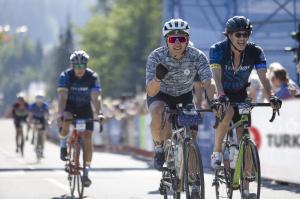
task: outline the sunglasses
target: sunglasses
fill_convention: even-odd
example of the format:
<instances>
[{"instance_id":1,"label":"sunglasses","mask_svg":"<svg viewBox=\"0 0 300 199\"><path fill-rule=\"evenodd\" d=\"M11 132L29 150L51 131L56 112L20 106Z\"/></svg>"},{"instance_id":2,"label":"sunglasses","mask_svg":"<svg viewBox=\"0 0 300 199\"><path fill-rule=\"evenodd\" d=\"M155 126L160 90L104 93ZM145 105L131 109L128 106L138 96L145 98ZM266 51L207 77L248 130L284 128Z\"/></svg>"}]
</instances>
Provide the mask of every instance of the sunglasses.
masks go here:
<instances>
[{"instance_id":1,"label":"sunglasses","mask_svg":"<svg viewBox=\"0 0 300 199\"><path fill-rule=\"evenodd\" d=\"M85 69L86 68L86 64L75 64L73 65L74 69Z\"/></svg>"},{"instance_id":2,"label":"sunglasses","mask_svg":"<svg viewBox=\"0 0 300 199\"><path fill-rule=\"evenodd\" d=\"M187 38L183 36L172 36L168 37L168 42L171 43L175 43L177 39L180 43L183 43L187 41Z\"/></svg>"},{"instance_id":3,"label":"sunglasses","mask_svg":"<svg viewBox=\"0 0 300 199\"><path fill-rule=\"evenodd\" d=\"M249 38L249 33L245 32L245 33L236 32L238 33L234 33L235 37L237 38L241 38L241 37L245 38Z\"/></svg>"}]
</instances>

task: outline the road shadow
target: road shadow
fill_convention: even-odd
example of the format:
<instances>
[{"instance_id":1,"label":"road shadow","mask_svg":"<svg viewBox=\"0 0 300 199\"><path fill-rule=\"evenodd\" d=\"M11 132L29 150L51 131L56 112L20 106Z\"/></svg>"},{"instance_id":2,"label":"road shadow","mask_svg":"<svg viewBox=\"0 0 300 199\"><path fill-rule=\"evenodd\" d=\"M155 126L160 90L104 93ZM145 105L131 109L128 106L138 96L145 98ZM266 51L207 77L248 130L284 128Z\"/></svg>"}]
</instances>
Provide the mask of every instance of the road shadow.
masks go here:
<instances>
[{"instance_id":1,"label":"road shadow","mask_svg":"<svg viewBox=\"0 0 300 199\"><path fill-rule=\"evenodd\" d=\"M53 197L50 199L79 199L79 197L75 197L74 195L74 197L66 195L61 195L63 196ZM83 196L83 198L82 199L88 198L89 199L91 198L88 196Z\"/></svg>"},{"instance_id":2,"label":"road shadow","mask_svg":"<svg viewBox=\"0 0 300 199\"><path fill-rule=\"evenodd\" d=\"M155 194L155 195L159 194L160 196L160 194L159 190L152 190L154 191L149 191L148 194Z\"/></svg>"},{"instance_id":3,"label":"road shadow","mask_svg":"<svg viewBox=\"0 0 300 199\"><path fill-rule=\"evenodd\" d=\"M59 167L50 167L48 168L0 168L0 172L16 172L20 171L31 172L41 172L58 171L65 171L65 168ZM122 167L120 168L92 168L91 171L96 172L100 172L107 171L111 172L126 171L140 171L151 170L151 168L134 168L126 167Z\"/></svg>"},{"instance_id":4,"label":"road shadow","mask_svg":"<svg viewBox=\"0 0 300 199\"><path fill-rule=\"evenodd\" d=\"M300 194L300 185L296 184L289 183L283 182L278 182L273 180L263 179L262 182L262 187L264 187L275 190L283 190L292 192Z\"/></svg>"}]
</instances>

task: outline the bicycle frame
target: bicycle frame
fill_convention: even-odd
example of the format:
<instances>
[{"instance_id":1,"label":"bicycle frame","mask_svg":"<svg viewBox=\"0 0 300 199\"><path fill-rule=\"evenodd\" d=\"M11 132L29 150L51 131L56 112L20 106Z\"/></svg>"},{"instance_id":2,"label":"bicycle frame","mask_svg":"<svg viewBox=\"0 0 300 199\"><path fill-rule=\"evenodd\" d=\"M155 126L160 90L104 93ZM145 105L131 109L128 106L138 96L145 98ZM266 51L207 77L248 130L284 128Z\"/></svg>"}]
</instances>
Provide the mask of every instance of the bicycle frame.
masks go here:
<instances>
[{"instance_id":1,"label":"bicycle frame","mask_svg":"<svg viewBox=\"0 0 300 199\"><path fill-rule=\"evenodd\" d=\"M192 138L190 130L190 125L188 124L183 126L179 126L178 119L178 110L170 110L166 106L163 114L169 113L171 120L171 126L172 134L170 139L165 146L165 148L168 148L166 162L168 166L171 158L175 159L174 160L174 169L166 168L162 171L167 171L171 173L171 182L164 180L164 173L161 183L169 188L173 192L181 192L185 191L184 177L185 167L186 167L184 157L185 159L184 152L185 154L184 147L185 143L190 142ZM211 109L206 109L202 110L196 110L198 114L201 112L211 112ZM175 175L177 181L175 187L174 186L172 178L172 175ZM165 120L166 115L163 115L162 128L163 128ZM172 154L175 157L171 157ZM178 183L179 180L179 185Z\"/></svg>"},{"instance_id":2,"label":"bicycle frame","mask_svg":"<svg viewBox=\"0 0 300 199\"><path fill-rule=\"evenodd\" d=\"M241 127L243 128L243 132L242 137L239 143L239 151L237 159L233 176L233 180L232 185L233 189L237 189L239 188L240 170L242 156L244 149L245 144L243 143L247 143L251 139L249 134L248 129L251 125L251 123L250 118L252 109L256 106L270 106L270 103L250 103L247 102L243 103L233 103L234 106L239 108L239 112L241 115L241 119L232 125L229 129L229 131L230 131L236 128ZM273 114L271 119L270 122L274 120L276 112L273 109Z\"/></svg>"},{"instance_id":3,"label":"bicycle frame","mask_svg":"<svg viewBox=\"0 0 300 199\"><path fill-rule=\"evenodd\" d=\"M74 127L74 129L72 131L71 135L68 141L68 157L72 156L71 155L70 153L71 151L71 147L75 146L74 153L75 153L75 157L78 157L79 153L80 140L81 136L77 131ZM75 158L75 161L73 167L73 171L74 175L78 175L78 169L79 161L78 163L79 159L77 158Z\"/></svg>"}]
</instances>

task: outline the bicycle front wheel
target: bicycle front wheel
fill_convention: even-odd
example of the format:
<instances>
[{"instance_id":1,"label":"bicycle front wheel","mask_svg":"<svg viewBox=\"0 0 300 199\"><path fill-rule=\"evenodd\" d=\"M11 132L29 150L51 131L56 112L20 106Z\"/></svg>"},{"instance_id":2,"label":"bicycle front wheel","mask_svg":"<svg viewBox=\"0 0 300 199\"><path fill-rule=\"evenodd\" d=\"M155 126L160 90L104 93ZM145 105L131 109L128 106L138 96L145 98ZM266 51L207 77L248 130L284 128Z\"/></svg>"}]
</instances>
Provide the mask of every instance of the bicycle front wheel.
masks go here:
<instances>
[{"instance_id":1,"label":"bicycle front wheel","mask_svg":"<svg viewBox=\"0 0 300 199\"><path fill-rule=\"evenodd\" d=\"M250 198L260 199L261 179L260 162L258 152L256 147L254 143L250 140L246 140L243 145L242 156L242 163L240 166L240 185L241 197L242 199L249 198Z\"/></svg>"},{"instance_id":2,"label":"bicycle front wheel","mask_svg":"<svg viewBox=\"0 0 300 199\"><path fill-rule=\"evenodd\" d=\"M183 151L184 149L184 181L185 187L186 199L204 199L205 197L204 179L203 170L202 158L201 157L200 151L197 144L194 140L188 140L190 141L185 141Z\"/></svg>"},{"instance_id":3,"label":"bicycle front wheel","mask_svg":"<svg viewBox=\"0 0 300 199\"><path fill-rule=\"evenodd\" d=\"M36 139L37 137L35 150L36 152L37 162L41 162L40 161L42 157L42 138L43 140L41 132L37 131L37 135Z\"/></svg>"},{"instance_id":4,"label":"bicycle front wheel","mask_svg":"<svg viewBox=\"0 0 300 199\"><path fill-rule=\"evenodd\" d=\"M76 176L74 166L75 168L75 146L73 143L70 147L69 145L68 158L68 160L66 164L66 170L68 173L68 178L70 189L71 198L72 197L74 197L74 193L76 186L76 182L77 178Z\"/></svg>"},{"instance_id":5,"label":"bicycle front wheel","mask_svg":"<svg viewBox=\"0 0 300 199\"><path fill-rule=\"evenodd\" d=\"M82 140L81 140L79 145L78 148L79 149L80 149L78 153L78 167L77 184L78 185L77 188L78 194L80 199L83 198L84 190L83 179L84 171L86 166L85 161L85 157L84 144Z\"/></svg>"}]
</instances>

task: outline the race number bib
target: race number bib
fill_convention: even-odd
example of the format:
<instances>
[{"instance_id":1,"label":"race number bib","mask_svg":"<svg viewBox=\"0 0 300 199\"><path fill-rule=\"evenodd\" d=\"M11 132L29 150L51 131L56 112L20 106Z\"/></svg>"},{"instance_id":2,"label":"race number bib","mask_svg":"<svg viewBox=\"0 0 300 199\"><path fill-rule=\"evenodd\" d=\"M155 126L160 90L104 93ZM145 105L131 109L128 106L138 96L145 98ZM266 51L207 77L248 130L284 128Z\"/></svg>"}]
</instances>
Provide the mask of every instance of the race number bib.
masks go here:
<instances>
[{"instance_id":1,"label":"race number bib","mask_svg":"<svg viewBox=\"0 0 300 199\"><path fill-rule=\"evenodd\" d=\"M76 123L75 127L77 130L78 131L85 131L86 129L86 121L84 120L76 120Z\"/></svg>"}]
</instances>

